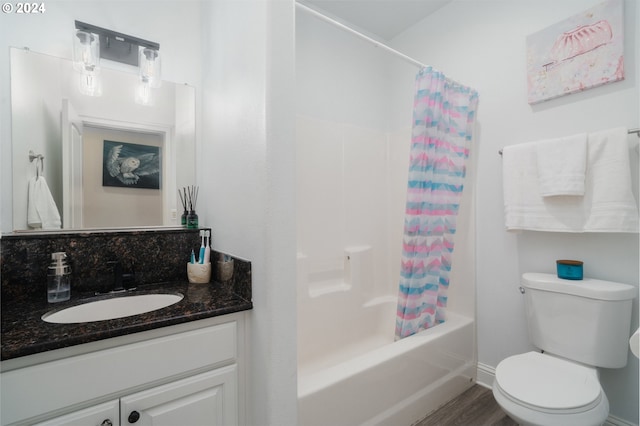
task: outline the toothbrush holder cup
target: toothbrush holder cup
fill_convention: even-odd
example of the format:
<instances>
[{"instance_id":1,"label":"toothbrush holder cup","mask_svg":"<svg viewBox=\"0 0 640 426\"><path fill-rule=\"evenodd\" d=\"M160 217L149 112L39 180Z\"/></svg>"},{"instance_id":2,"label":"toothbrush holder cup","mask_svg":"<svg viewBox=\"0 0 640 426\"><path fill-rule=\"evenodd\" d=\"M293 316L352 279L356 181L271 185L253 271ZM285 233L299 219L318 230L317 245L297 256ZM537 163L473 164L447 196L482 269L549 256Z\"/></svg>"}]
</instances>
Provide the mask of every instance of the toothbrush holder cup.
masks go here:
<instances>
[{"instance_id":1,"label":"toothbrush holder cup","mask_svg":"<svg viewBox=\"0 0 640 426\"><path fill-rule=\"evenodd\" d=\"M211 274L211 263L199 264L201 263L187 263L187 275L189 283L199 283L204 284L210 282Z\"/></svg>"}]
</instances>

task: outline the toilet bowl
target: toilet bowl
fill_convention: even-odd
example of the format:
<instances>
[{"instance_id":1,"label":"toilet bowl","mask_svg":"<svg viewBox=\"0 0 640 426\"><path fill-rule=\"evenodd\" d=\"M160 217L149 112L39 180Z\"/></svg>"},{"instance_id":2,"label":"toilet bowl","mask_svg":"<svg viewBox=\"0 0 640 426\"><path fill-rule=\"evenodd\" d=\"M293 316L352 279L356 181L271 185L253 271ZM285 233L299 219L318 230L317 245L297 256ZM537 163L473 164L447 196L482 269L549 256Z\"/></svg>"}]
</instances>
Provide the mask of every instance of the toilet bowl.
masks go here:
<instances>
[{"instance_id":1,"label":"toilet bowl","mask_svg":"<svg viewBox=\"0 0 640 426\"><path fill-rule=\"evenodd\" d=\"M603 424L608 415L609 407L608 400L599 383L597 369L550 355L537 352L529 352L507 358L497 366L493 389L495 399L505 412L522 426L595 426Z\"/></svg>"}]
</instances>

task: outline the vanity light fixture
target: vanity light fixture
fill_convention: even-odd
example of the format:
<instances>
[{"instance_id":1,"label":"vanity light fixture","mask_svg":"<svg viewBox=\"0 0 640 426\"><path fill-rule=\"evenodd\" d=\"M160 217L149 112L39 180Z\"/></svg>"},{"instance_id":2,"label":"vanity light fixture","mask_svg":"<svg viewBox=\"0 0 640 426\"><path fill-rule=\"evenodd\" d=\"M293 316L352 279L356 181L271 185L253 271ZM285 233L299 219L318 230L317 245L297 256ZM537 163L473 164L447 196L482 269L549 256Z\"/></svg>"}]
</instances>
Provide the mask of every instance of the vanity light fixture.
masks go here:
<instances>
[{"instance_id":1,"label":"vanity light fixture","mask_svg":"<svg viewBox=\"0 0 640 426\"><path fill-rule=\"evenodd\" d=\"M101 83L99 74L100 46L99 35L82 29L77 29L73 41L73 67L78 73L78 86L81 93L90 96L101 96Z\"/></svg>"},{"instance_id":2,"label":"vanity light fixture","mask_svg":"<svg viewBox=\"0 0 640 426\"><path fill-rule=\"evenodd\" d=\"M75 33L73 49L73 65L76 70L83 73L96 73L99 69L100 47L99 36L96 34L85 30L77 29Z\"/></svg>"},{"instance_id":3,"label":"vanity light fixture","mask_svg":"<svg viewBox=\"0 0 640 426\"><path fill-rule=\"evenodd\" d=\"M159 49L159 43L146 40L124 34L75 20L76 35L74 39L74 67L83 76L80 87L82 92L86 94L92 94L92 87L100 87L99 72L99 64L100 58L114 61L134 66L139 68L140 84L135 93L136 102L144 104L150 104L151 96L150 88L161 87L161 73ZM101 93L101 89L97 89L94 93Z\"/></svg>"},{"instance_id":4,"label":"vanity light fixture","mask_svg":"<svg viewBox=\"0 0 640 426\"><path fill-rule=\"evenodd\" d=\"M139 55L139 72L140 82L136 91L135 103L146 105L153 105L154 103L153 95L154 95L152 88L159 88L161 85L161 65L159 51L151 48L141 48Z\"/></svg>"},{"instance_id":5,"label":"vanity light fixture","mask_svg":"<svg viewBox=\"0 0 640 426\"><path fill-rule=\"evenodd\" d=\"M161 87L161 65L159 53L158 49L144 48L140 50L139 58L140 62L139 68L140 72L140 79L142 83L148 83L151 87L156 88Z\"/></svg>"}]
</instances>

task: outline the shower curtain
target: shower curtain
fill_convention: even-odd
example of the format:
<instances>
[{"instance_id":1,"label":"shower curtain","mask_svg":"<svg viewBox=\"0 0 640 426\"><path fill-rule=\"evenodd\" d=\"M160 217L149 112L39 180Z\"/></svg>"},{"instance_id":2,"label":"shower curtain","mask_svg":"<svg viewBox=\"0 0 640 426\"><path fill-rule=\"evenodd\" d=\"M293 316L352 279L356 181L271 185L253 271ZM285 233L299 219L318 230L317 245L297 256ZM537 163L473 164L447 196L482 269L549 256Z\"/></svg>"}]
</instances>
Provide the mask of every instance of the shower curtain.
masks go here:
<instances>
[{"instance_id":1,"label":"shower curtain","mask_svg":"<svg viewBox=\"0 0 640 426\"><path fill-rule=\"evenodd\" d=\"M446 78L442 73L429 67L421 69L416 77L410 162L396 325L396 340L444 322L452 254L454 249L453 236L456 230L456 218L459 207L478 99L477 92Z\"/></svg>"}]
</instances>

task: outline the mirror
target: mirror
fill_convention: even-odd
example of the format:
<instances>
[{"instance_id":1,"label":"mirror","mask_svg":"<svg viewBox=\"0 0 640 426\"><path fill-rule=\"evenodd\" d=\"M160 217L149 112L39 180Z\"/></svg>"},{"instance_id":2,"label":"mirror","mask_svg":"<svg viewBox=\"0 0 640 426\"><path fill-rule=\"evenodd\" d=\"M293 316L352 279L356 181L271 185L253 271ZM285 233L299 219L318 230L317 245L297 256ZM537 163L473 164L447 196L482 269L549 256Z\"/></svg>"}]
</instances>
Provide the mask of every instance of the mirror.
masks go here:
<instances>
[{"instance_id":1,"label":"mirror","mask_svg":"<svg viewBox=\"0 0 640 426\"><path fill-rule=\"evenodd\" d=\"M136 91L140 85L136 67L126 71L102 68L100 72L102 95L97 97L80 94L81 76L73 70L72 61L21 49L11 48L12 167L13 187L13 227L14 231L37 230L37 221L30 219L28 204L30 181L42 176L61 219L62 229L117 228L159 226L180 226L182 206L177 193L179 188L195 184L195 89L191 86L166 82L152 92L151 104L143 105L136 102ZM30 157L30 152L43 159Z\"/></svg>"}]
</instances>

